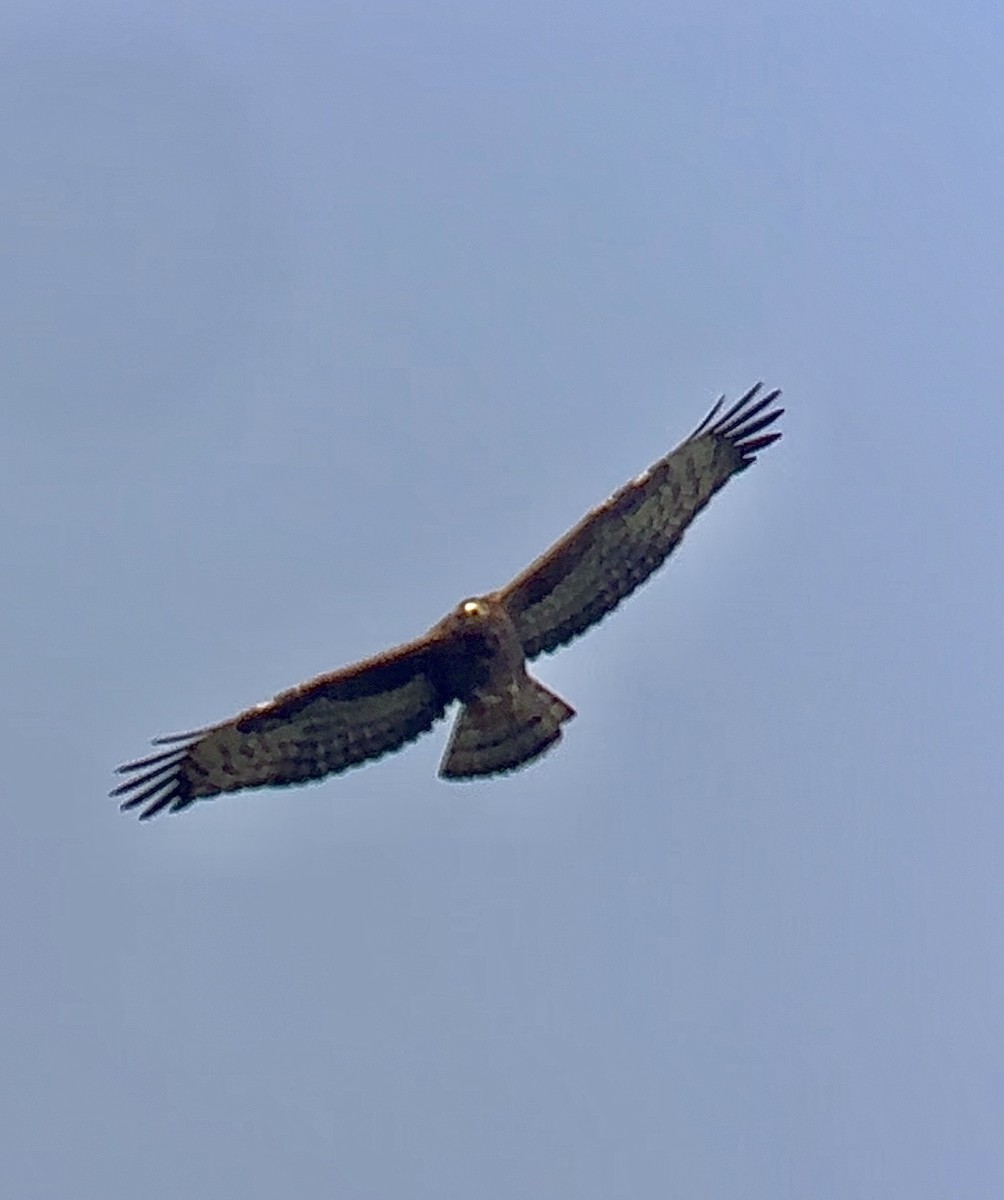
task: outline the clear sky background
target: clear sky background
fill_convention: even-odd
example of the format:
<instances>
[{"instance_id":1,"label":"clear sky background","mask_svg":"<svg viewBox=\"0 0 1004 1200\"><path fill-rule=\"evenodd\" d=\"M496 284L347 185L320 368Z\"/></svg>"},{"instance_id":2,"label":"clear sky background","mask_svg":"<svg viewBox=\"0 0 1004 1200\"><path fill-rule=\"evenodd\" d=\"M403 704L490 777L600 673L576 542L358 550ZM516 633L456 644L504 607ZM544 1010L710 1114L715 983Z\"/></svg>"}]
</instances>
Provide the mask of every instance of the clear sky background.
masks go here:
<instances>
[{"instance_id":1,"label":"clear sky background","mask_svg":"<svg viewBox=\"0 0 1004 1200\"><path fill-rule=\"evenodd\" d=\"M8 0L0 20L0 558L3 578L0 851L0 1191L20 1198L335 1197L351 1200L997 1198L1004 1194L1004 645L1004 347L1004 33L993 4L333 3L69 4ZM228 798L143 825L106 798L115 764L142 754L150 736L215 721L292 684L418 634L466 595L500 585L609 492L687 434L721 391L733 396L760 377L785 389L784 439L712 504L664 571L604 625L536 670L580 711L558 750L517 776L459 787L436 780L447 725L396 757L316 786Z\"/></svg>"}]
</instances>

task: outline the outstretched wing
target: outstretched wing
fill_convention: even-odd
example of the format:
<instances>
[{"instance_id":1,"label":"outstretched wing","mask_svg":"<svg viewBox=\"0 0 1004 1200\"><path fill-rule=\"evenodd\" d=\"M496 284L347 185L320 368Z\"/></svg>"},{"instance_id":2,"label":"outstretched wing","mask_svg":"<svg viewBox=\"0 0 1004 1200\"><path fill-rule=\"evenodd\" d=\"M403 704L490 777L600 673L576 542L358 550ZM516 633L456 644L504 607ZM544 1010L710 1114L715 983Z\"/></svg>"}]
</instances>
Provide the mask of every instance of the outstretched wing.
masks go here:
<instances>
[{"instance_id":1,"label":"outstretched wing","mask_svg":"<svg viewBox=\"0 0 1004 1200\"><path fill-rule=\"evenodd\" d=\"M660 566L680 540L690 522L729 479L752 464L757 453L782 435L763 432L781 416L783 409L770 407L780 394L779 389L757 398L762 385L758 383L722 415L723 396L688 439L614 494L604 504L587 514L570 532L495 595L506 607L514 622L528 659L557 648L580 634L612 610Z\"/></svg>"},{"instance_id":2,"label":"outstretched wing","mask_svg":"<svg viewBox=\"0 0 1004 1200\"><path fill-rule=\"evenodd\" d=\"M177 812L201 798L241 789L294 784L336 773L397 749L429 729L453 699L450 673L444 666L449 647L428 636L377 657L305 683L214 727L155 740L172 748L117 768L131 777L110 794L123 797L122 810L143 806L139 817L146 819L166 808Z\"/></svg>"}]
</instances>

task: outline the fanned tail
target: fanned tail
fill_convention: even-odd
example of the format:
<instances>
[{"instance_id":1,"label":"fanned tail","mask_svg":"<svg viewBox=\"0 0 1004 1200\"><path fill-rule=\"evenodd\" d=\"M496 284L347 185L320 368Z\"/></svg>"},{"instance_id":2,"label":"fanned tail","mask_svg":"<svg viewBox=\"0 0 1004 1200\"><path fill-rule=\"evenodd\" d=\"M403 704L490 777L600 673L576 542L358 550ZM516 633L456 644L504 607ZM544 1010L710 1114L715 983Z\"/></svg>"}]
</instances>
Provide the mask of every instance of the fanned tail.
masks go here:
<instances>
[{"instance_id":1,"label":"fanned tail","mask_svg":"<svg viewBox=\"0 0 1004 1200\"><path fill-rule=\"evenodd\" d=\"M575 715L574 709L558 696L528 675L518 683L497 693L479 693L463 705L457 717L439 772L441 778L464 779L511 771L537 758L561 738L561 725Z\"/></svg>"}]
</instances>

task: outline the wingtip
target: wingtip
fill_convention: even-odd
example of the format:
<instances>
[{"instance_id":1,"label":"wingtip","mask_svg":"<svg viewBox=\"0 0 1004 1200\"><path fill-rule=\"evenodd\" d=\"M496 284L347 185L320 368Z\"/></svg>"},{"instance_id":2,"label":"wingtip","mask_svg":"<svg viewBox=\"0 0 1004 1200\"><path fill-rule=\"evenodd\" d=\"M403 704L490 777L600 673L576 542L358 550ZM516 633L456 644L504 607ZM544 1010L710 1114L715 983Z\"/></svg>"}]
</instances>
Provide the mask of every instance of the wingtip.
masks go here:
<instances>
[{"instance_id":1,"label":"wingtip","mask_svg":"<svg viewBox=\"0 0 1004 1200\"><path fill-rule=\"evenodd\" d=\"M762 396L758 394L762 384L758 383L750 389L708 430L709 434L730 444L746 465L753 461L752 455L758 450L764 448L780 437L780 431L761 437L756 436L780 419L785 409L770 407L781 394L781 388L773 389Z\"/></svg>"},{"instance_id":2,"label":"wingtip","mask_svg":"<svg viewBox=\"0 0 1004 1200\"><path fill-rule=\"evenodd\" d=\"M719 398L697 427L692 432L689 440L693 440L702 434L712 423L724 404L726 398L723 393Z\"/></svg>"},{"instance_id":3,"label":"wingtip","mask_svg":"<svg viewBox=\"0 0 1004 1200\"><path fill-rule=\"evenodd\" d=\"M206 728L180 733L159 736L152 739L151 744L156 745L170 745L185 741L189 741L199 737L208 731Z\"/></svg>"},{"instance_id":4,"label":"wingtip","mask_svg":"<svg viewBox=\"0 0 1004 1200\"><path fill-rule=\"evenodd\" d=\"M743 449L746 456L754 455L768 446L781 439L782 433L778 431L754 439L747 443L744 443Z\"/></svg>"}]
</instances>

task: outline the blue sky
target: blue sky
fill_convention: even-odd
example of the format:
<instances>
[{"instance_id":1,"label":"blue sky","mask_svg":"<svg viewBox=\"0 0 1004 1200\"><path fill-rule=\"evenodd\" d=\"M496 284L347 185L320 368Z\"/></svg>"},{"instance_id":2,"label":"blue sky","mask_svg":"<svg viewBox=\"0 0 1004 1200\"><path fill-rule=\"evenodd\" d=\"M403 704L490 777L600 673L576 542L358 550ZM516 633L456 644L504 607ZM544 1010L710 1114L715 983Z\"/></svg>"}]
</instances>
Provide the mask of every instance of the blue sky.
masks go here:
<instances>
[{"instance_id":1,"label":"blue sky","mask_svg":"<svg viewBox=\"0 0 1004 1200\"><path fill-rule=\"evenodd\" d=\"M32 4L0 15L0 119L6 160L0 202L0 506L6 604L0 631L4 778L0 825L0 1108L4 1194L28 1197L603 1198L998 1197L1004 1190L1002 683L1004 363L1000 20L979 5L360 4ZM221 719L278 690L422 632L463 596L500 585L606 494L686 435L721 391L733 396L759 377L785 389L784 439L718 497L662 573L612 619L536 671L579 710L559 749L525 772L498 781L448 786L434 775L448 726L382 763L306 789L232 797L144 825L106 799L114 765L142 753L150 736Z\"/></svg>"}]
</instances>

